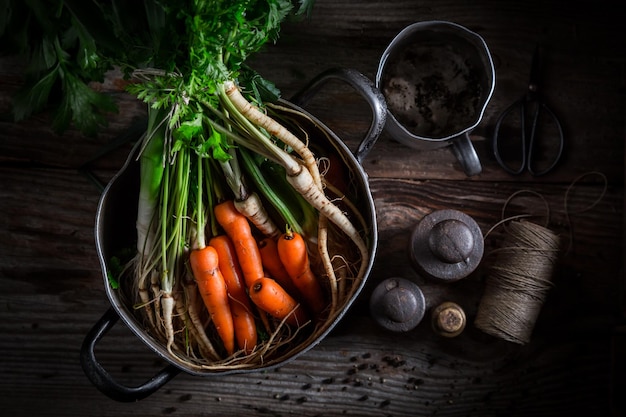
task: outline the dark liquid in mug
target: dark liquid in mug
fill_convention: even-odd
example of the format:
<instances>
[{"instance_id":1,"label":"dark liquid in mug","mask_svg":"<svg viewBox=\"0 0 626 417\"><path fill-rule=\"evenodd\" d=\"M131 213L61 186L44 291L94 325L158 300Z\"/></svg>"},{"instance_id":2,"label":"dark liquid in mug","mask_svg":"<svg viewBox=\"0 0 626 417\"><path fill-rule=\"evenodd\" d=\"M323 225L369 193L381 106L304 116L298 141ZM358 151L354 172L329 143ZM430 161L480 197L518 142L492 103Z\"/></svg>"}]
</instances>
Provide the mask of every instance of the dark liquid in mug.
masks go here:
<instances>
[{"instance_id":1,"label":"dark liquid in mug","mask_svg":"<svg viewBox=\"0 0 626 417\"><path fill-rule=\"evenodd\" d=\"M478 70L473 67L470 60L466 58L451 44L430 44L413 43L399 49L397 53L389 57L384 70L381 85L389 110L400 123L411 133L418 136L432 138L441 138L456 134L475 123L482 93Z\"/></svg>"}]
</instances>

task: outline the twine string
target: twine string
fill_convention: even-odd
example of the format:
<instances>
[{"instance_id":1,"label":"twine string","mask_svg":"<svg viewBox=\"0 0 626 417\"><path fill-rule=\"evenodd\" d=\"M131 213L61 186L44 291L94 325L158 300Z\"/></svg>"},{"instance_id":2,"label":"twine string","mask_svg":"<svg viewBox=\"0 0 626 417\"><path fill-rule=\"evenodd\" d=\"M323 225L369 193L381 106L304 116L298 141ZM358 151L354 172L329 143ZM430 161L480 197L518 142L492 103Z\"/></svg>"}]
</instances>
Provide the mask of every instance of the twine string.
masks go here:
<instances>
[{"instance_id":1,"label":"twine string","mask_svg":"<svg viewBox=\"0 0 626 417\"><path fill-rule=\"evenodd\" d=\"M598 204L599 204L608 191L608 179L604 173L596 171L591 171L582 174L573 180L566 190L564 198L564 211L566 224L569 231L568 238L568 244L565 253L569 253L572 250L574 233L573 232L573 226L571 220L571 215L577 214L581 214L594 208ZM569 204L570 200L570 195L577 183L589 176L598 176L602 180L603 186L602 190L599 196L587 206L575 211L570 210Z\"/></svg>"},{"instance_id":2,"label":"twine string","mask_svg":"<svg viewBox=\"0 0 626 417\"><path fill-rule=\"evenodd\" d=\"M538 315L550 289L553 285L552 278L554 267L558 258L560 243L558 236L547 228L528 221L516 220L509 223L507 228L508 232L501 247L493 251L497 256L494 264L490 267L485 290L479 306L474 325L484 332L503 339L520 344L528 343Z\"/></svg>"},{"instance_id":3,"label":"twine string","mask_svg":"<svg viewBox=\"0 0 626 417\"><path fill-rule=\"evenodd\" d=\"M484 239L493 231L500 226L506 227L506 223L510 222L510 221L528 218L537 217L537 215L527 213L506 217L506 211L510 203L517 197L521 194L525 193L537 196L540 200L541 199L545 207L545 217L546 219L544 227L548 227L549 220L550 216L550 208L548 203L544 196L532 190L523 189L515 192L509 196L503 205L501 213L501 220L491 227L484 235Z\"/></svg>"},{"instance_id":4,"label":"twine string","mask_svg":"<svg viewBox=\"0 0 626 417\"><path fill-rule=\"evenodd\" d=\"M529 190L519 190L511 195L503 204L501 219L484 235L484 239L498 227L502 226L507 233L500 247L493 250L490 255L495 255L495 260L488 270L485 290L481 298L474 326L489 334L519 344L528 343L540 311L549 291L553 286L553 272L561 252L561 238L548 228L550 220L550 208L546 199L539 193ZM608 187L607 177L602 172L592 171L583 174L573 180L566 190L564 197L564 213L568 235L567 254L571 250L574 235L570 215L583 213L595 207L606 194ZM576 185L585 178L594 175L600 177L603 182L603 188L599 196L587 206L575 211L570 210L570 196ZM529 218L540 216L527 213L506 217L507 208L511 201L523 193L528 193L541 199L545 207L545 224L541 225L528 221Z\"/></svg>"}]
</instances>

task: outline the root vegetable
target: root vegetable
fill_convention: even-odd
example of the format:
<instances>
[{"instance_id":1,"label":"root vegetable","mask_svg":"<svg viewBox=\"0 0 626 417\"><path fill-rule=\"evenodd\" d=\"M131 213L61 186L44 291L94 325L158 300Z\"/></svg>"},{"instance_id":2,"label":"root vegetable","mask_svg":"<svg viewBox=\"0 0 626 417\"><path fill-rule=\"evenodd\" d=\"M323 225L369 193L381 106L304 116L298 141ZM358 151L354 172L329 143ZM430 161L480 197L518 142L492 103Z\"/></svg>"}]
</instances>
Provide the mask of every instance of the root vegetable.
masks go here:
<instances>
[{"instance_id":1,"label":"root vegetable","mask_svg":"<svg viewBox=\"0 0 626 417\"><path fill-rule=\"evenodd\" d=\"M222 341L226 352L230 355L234 354L235 344L235 333L232 314L230 307L226 284L218 265L218 255L216 250L210 246L203 247L205 248L192 250L189 256L190 265L200 293L209 313L214 326Z\"/></svg>"},{"instance_id":2,"label":"root vegetable","mask_svg":"<svg viewBox=\"0 0 626 417\"><path fill-rule=\"evenodd\" d=\"M278 252L276 240L270 238L266 238L261 240L258 244L264 269L266 270L269 276L275 280L291 295L296 299L299 299L299 292L297 288L293 283L280 258Z\"/></svg>"},{"instance_id":3,"label":"root vegetable","mask_svg":"<svg viewBox=\"0 0 626 417\"><path fill-rule=\"evenodd\" d=\"M239 349L243 350L246 354L251 354L257 343L257 332L254 318L238 259L233 245L230 239L225 235L220 235L212 238L209 242L209 246L213 247L216 251L218 256L218 265L224 279L230 300L229 302L234 324L235 336Z\"/></svg>"},{"instance_id":4,"label":"root vegetable","mask_svg":"<svg viewBox=\"0 0 626 417\"><path fill-rule=\"evenodd\" d=\"M258 278L264 277L264 273L260 253L249 223L246 217L241 214L236 208L232 199L219 204L214 207L214 213L217 221L231 240L235 248L244 277L246 285L249 287Z\"/></svg>"},{"instance_id":5,"label":"root vegetable","mask_svg":"<svg viewBox=\"0 0 626 417\"><path fill-rule=\"evenodd\" d=\"M290 325L297 327L302 326L308 322L308 317L303 307L294 300L277 282L270 278L264 277L253 282L249 289L249 293L252 300L258 307L276 319L283 320Z\"/></svg>"},{"instance_id":6,"label":"root vegetable","mask_svg":"<svg viewBox=\"0 0 626 417\"><path fill-rule=\"evenodd\" d=\"M268 214L257 193L251 193L243 200L235 200L234 204L237 210L247 218L264 236L271 237L276 237L280 235L280 231Z\"/></svg>"},{"instance_id":7,"label":"root vegetable","mask_svg":"<svg viewBox=\"0 0 626 417\"><path fill-rule=\"evenodd\" d=\"M299 233L289 231L281 235L277 243L277 251L280 259L291 279L291 280L298 290L306 304L314 314L318 317L327 306L321 286L317 278L311 269L305 241Z\"/></svg>"}]
</instances>

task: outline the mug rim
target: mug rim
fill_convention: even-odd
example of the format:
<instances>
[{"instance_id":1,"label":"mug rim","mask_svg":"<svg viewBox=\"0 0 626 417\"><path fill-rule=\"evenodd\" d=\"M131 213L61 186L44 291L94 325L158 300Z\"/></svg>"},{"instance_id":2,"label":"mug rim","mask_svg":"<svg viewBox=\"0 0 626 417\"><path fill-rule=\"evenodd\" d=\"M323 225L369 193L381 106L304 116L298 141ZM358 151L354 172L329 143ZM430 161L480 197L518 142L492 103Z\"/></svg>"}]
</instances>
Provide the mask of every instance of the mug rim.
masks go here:
<instances>
[{"instance_id":1,"label":"mug rim","mask_svg":"<svg viewBox=\"0 0 626 417\"><path fill-rule=\"evenodd\" d=\"M426 29L429 27L451 27L461 31L474 38L478 41L476 44L487 59L488 63L485 67L490 73L490 88L479 111L475 120L471 125L456 132L440 138L427 137L418 135L411 132L401 123L397 119L390 109L388 109L387 119L400 129L405 136L414 139L430 142L447 142L472 130L481 122L485 111L495 89L496 78L492 55L483 37L477 33L460 24L451 21L441 20L428 20L413 23L405 27L399 32L394 37L387 46L381 56L377 70L375 82L376 87L382 91L381 84L382 77L387 61L395 47L410 34L417 30Z\"/></svg>"}]
</instances>

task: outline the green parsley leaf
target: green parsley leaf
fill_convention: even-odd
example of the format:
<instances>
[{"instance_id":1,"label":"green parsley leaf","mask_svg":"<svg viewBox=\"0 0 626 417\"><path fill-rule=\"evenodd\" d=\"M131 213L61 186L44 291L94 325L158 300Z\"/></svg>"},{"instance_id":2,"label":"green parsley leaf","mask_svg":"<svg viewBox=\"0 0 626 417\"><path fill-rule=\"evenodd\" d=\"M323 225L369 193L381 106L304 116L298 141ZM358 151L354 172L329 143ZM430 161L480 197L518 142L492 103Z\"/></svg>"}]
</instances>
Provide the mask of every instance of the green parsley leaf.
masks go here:
<instances>
[{"instance_id":1,"label":"green parsley leaf","mask_svg":"<svg viewBox=\"0 0 626 417\"><path fill-rule=\"evenodd\" d=\"M69 126L70 122L73 121L78 129L90 135L95 135L100 127L106 124L105 112L112 112L116 111L116 107L111 98L95 91L72 73L62 73L63 85L63 93L60 105L55 113L53 121L53 129L59 132L66 130Z\"/></svg>"},{"instance_id":2,"label":"green parsley leaf","mask_svg":"<svg viewBox=\"0 0 626 417\"><path fill-rule=\"evenodd\" d=\"M16 121L20 121L27 118L37 111L42 110L47 103L50 93L57 80L59 73L58 65L49 70L39 79L27 84L14 96L13 103L13 111Z\"/></svg>"},{"instance_id":3,"label":"green parsley leaf","mask_svg":"<svg viewBox=\"0 0 626 417\"><path fill-rule=\"evenodd\" d=\"M209 150L210 148L212 157L217 160L223 162L230 160L231 156L228 152L226 142L220 133L213 129L211 135L207 138L203 147L204 149Z\"/></svg>"}]
</instances>

